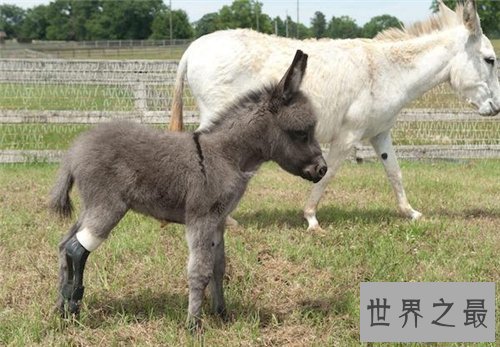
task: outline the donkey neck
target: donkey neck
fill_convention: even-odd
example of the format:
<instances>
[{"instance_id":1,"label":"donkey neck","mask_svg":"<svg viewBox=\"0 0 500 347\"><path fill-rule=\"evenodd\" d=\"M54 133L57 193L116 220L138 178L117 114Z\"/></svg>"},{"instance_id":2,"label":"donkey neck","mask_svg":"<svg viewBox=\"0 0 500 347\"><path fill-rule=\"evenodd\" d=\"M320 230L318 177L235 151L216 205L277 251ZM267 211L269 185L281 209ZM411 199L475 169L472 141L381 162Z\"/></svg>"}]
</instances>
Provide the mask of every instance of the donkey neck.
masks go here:
<instances>
[{"instance_id":1,"label":"donkey neck","mask_svg":"<svg viewBox=\"0 0 500 347\"><path fill-rule=\"evenodd\" d=\"M237 170L247 173L256 171L261 164L267 160L263 150L262 133L259 129L258 122L248 122L238 116L233 117L229 117L225 123L217 125L215 129L200 135L198 139L202 146L201 150L206 150L213 154L221 157Z\"/></svg>"},{"instance_id":2,"label":"donkey neck","mask_svg":"<svg viewBox=\"0 0 500 347\"><path fill-rule=\"evenodd\" d=\"M403 41L387 43L384 47L385 59L385 63L390 72L386 77L394 82L388 83L399 90L395 95L401 95L397 102L401 108L408 103L416 99L437 85L441 83L450 81L451 63L454 57L464 51L467 38L467 34L465 28L459 27L445 31L419 37L408 39Z\"/></svg>"}]
</instances>

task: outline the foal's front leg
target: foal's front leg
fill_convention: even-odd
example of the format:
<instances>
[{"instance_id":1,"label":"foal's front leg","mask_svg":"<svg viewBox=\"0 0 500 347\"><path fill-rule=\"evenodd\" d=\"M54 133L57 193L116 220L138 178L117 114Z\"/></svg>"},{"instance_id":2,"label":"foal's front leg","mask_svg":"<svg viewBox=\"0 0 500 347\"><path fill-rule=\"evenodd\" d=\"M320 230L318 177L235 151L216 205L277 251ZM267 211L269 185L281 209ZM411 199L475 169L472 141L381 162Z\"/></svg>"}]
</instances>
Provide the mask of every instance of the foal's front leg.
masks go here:
<instances>
[{"instance_id":1,"label":"foal's front leg","mask_svg":"<svg viewBox=\"0 0 500 347\"><path fill-rule=\"evenodd\" d=\"M188 272L189 295L188 314L187 326L189 330L196 330L201 328L201 307L203 300L205 289L212 278L214 273L215 257L215 250L220 244L222 239L218 234L218 225L225 221L210 221L205 219L187 223L187 240L189 249Z\"/></svg>"},{"instance_id":2,"label":"foal's front leg","mask_svg":"<svg viewBox=\"0 0 500 347\"><path fill-rule=\"evenodd\" d=\"M403 215L414 220L421 218L422 214L412 208L407 199L403 185L401 172L393 146L389 129L388 131L381 133L370 140L373 147L379 158L383 164L388 178L391 184L397 199L398 208Z\"/></svg>"},{"instance_id":3,"label":"foal's front leg","mask_svg":"<svg viewBox=\"0 0 500 347\"><path fill-rule=\"evenodd\" d=\"M223 291L223 280L225 272L225 260L224 237L224 225L222 222L218 227L214 242L214 265L213 274L212 278L210 282L211 293L212 309L214 313L224 318L226 314L226 310Z\"/></svg>"}]
</instances>

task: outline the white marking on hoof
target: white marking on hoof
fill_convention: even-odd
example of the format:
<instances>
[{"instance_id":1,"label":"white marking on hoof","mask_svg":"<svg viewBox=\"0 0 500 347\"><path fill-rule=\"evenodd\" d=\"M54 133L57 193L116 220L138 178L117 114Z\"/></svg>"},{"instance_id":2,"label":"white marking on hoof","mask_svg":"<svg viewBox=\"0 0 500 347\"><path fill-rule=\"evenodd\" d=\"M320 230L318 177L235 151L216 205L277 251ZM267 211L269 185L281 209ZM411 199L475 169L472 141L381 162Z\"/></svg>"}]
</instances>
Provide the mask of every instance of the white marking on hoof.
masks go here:
<instances>
[{"instance_id":1,"label":"white marking on hoof","mask_svg":"<svg viewBox=\"0 0 500 347\"><path fill-rule=\"evenodd\" d=\"M421 219L422 215L423 217L422 213L419 212L415 210L412 210L410 214L409 213L409 218L411 218L413 220L417 220Z\"/></svg>"},{"instance_id":2,"label":"white marking on hoof","mask_svg":"<svg viewBox=\"0 0 500 347\"><path fill-rule=\"evenodd\" d=\"M306 218L308 222L308 226L307 230L308 232L312 231L319 230L321 229L319 225L319 223L315 215L313 214L305 214L305 218Z\"/></svg>"},{"instance_id":3,"label":"white marking on hoof","mask_svg":"<svg viewBox=\"0 0 500 347\"><path fill-rule=\"evenodd\" d=\"M410 207L410 208L401 209L401 213L407 218L413 220L417 220L421 218L422 217L422 213L419 212Z\"/></svg>"},{"instance_id":4,"label":"white marking on hoof","mask_svg":"<svg viewBox=\"0 0 500 347\"><path fill-rule=\"evenodd\" d=\"M98 248L102 243L105 239L100 238L94 235L91 230L87 228L84 228L75 234L77 239L80 243L87 251L91 252Z\"/></svg>"},{"instance_id":5,"label":"white marking on hoof","mask_svg":"<svg viewBox=\"0 0 500 347\"><path fill-rule=\"evenodd\" d=\"M235 219L230 216L227 216L225 223L227 227L233 227L235 228L239 226L239 224Z\"/></svg>"}]
</instances>

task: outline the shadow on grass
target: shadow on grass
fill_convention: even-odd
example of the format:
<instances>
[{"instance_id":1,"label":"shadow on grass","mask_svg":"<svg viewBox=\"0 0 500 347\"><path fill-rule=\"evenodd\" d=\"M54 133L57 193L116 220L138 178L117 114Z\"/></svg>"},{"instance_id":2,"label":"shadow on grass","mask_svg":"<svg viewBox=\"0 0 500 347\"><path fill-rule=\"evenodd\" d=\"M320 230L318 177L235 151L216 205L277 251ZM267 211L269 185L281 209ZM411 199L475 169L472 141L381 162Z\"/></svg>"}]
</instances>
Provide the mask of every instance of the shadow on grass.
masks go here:
<instances>
[{"instance_id":1,"label":"shadow on grass","mask_svg":"<svg viewBox=\"0 0 500 347\"><path fill-rule=\"evenodd\" d=\"M116 324L116 320L123 322L143 322L162 319L173 322L180 327L184 326L187 316L188 296L180 293L171 293L153 292L149 290L145 290L135 295L101 300L96 299L88 300L86 304L82 309L82 314L86 315L84 324L88 327L95 329L103 326ZM348 313L352 298L347 294L343 296L312 298L308 298L297 302L297 304L288 306L284 309L260 307L255 302L243 302L236 298L231 298L227 304L228 312L225 320L220 319L210 311L210 299L206 297L203 307L203 319L210 321L215 318L216 326L231 325L241 322L257 323L262 328L282 323L295 312L299 312L302 317L306 318L323 317L333 315L343 315Z\"/></svg>"},{"instance_id":2,"label":"shadow on grass","mask_svg":"<svg viewBox=\"0 0 500 347\"><path fill-rule=\"evenodd\" d=\"M105 298L100 299L95 297L86 301L86 306L81 310L88 310L87 324L93 328L108 324L116 318L127 321L140 322L154 320L164 318L168 320L177 321L181 324L184 324L187 312L188 300L188 296L183 294L167 292L165 293L148 290L143 290L138 293L121 297Z\"/></svg>"},{"instance_id":3,"label":"shadow on grass","mask_svg":"<svg viewBox=\"0 0 500 347\"><path fill-rule=\"evenodd\" d=\"M326 228L331 225L334 225L353 222L366 225L377 224L395 219L402 219L395 209L387 208L379 208L365 209L355 208L349 209L333 206L326 206L318 210L317 217L322 227ZM303 216L302 210L273 208L266 210L261 209L247 212L240 212L235 215L236 220L243 226L255 225L260 228L272 227L273 226L278 227L287 226L293 228L307 228L307 223Z\"/></svg>"},{"instance_id":4,"label":"shadow on grass","mask_svg":"<svg viewBox=\"0 0 500 347\"><path fill-rule=\"evenodd\" d=\"M470 209L458 210L449 210L441 209L430 212L428 216L439 217L464 218L483 218L500 219L500 209L495 209L469 208Z\"/></svg>"},{"instance_id":5,"label":"shadow on grass","mask_svg":"<svg viewBox=\"0 0 500 347\"><path fill-rule=\"evenodd\" d=\"M322 318L333 315L342 316L349 312L352 305L352 299L349 294L343 294L338 296L311 298L300 300L294 304L288 304L284 309L276 308L272 309L258 306L259 303L252 303L248 305L238 302L233 302L228 305L230 319L228 320L227 324L231 324L234 322L249 321L253 322L258 321L259 328L264 328L285 322L290 317L298 315L304 319L309 319L314 320L318 318Z\"/></svg>"},{"instance_id":6,"label":"shadow on grass","mask_svg":"<svg viewBox=\"0 0 500 347\"><path fill-rule=\"evenodd\" d=\"M353 299L351 295L347 294L342 294L344 295L340 295L329 297L323 297L315 299L308 299L304 300L299 303L299 309L303 315L313 312L322 316L327 316L332 314L339 315L343 315L349 313L352 306Z\"/></svg>"}]
</instances>

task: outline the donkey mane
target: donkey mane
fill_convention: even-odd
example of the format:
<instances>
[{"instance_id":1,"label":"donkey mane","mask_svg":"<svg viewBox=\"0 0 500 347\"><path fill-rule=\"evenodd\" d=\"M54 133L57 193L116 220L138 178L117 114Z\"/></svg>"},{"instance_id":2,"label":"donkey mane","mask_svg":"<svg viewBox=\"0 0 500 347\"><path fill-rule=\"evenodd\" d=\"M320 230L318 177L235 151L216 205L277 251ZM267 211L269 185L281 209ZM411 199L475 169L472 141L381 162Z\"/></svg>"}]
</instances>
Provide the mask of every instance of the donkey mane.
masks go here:
<instances>
[{"instance_id":1,"label":"donkey mane","mask_svg":"<svg viewBox=\"0 0 500 347\"><path fill-rule=\"evenodd\" d=\"M442 31L459 26L463 24L463 15L464 5L460 3L456 7L455 11L440 5L440 9L438 13L433 15L425 21L417 22L407 27L403 26L402 28L389 28L379 33L375 38L377 40L393 41L406 40L431 34L437 31Z\"/></svg>"},{"instance_id":2,"label":"donkey mane","mask_svg":"<svg viewBox=\"0 0 500 347\"><path fill-rule=\"evenodd\" d=\"M229 105L215 116L211 125L195 132L199 134L204 134L212 132L220 128L222 124L224 124L226 120L230 121L247 114L249 109L258 110L258 107L262 107L261 102L270 99L277 87L277 82L275 83L269 83L257 88L250 90L237 98Z\"/></svg>"}]
</instances>

